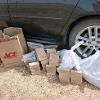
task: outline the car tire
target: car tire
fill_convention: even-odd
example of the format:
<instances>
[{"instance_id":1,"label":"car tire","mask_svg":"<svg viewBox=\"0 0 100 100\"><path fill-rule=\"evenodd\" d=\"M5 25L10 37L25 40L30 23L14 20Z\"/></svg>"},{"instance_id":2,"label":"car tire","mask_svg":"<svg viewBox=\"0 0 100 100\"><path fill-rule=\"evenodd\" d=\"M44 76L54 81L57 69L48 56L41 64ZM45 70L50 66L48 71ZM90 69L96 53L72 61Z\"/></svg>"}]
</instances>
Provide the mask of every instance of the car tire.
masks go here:
<instances>
[{"instance_id":1,"label":"car tire","mask_svg":"<svg viewBox=\"0 0 100 100\"><path fill-rule=\"evenodd\" d=\"M82 40L78 40L78 38L76 38L81 36L82 37L83 36L83 38L85 37L87 40L83 42L87 42L88 39L90 39L92 41L90 46L90 44L88 44L89 46L88 46L90 49L92 51L91 49L93 44L93 47L95 49L96 46L94 46L95 42L92 41L92 39L90 39L90 38L94 37L95 34L96 33L98 32L98 35L100 35L100 29L97 30L97 32L95 32L95 29L97 29L97 27L100 28L100 18L90 18L91 19L83 20L84 21L78 22L79 23L74 26L70 32L70 35L69 35L69 47L71 48L72 46L75 45L77 42L79 42L79 41L83 41L83 39ZM86 51L84 50L85 46L83 45L81 47L79 47L81 50L80 52L79 49L76 49L76 53L80 56L82 57L87 57L89 56L95 52L95 50L93 50L93 52L90 54L90 53L88 53L89 50L87 49L87 52L85 54L82 53L83 51ZM88 31L89 28L91 28L91 33L92 35L90 35L90 37L88 35L89 34L89 31ZM84 33L84 31L86 31L87 28L87 33ZM84 44L87 44L87 43L84 43ZM98 47L99 50L100 48ZM95 28L93 29L93 27ZM82 51L83 48L83 51ZM98 39L100 39L98 38ZM96 41L96 39L95 40ZM83 32L83 33L82 33ZM93 35L93 36L92 35ZM100 44L99 44L100 45ZM84 47L84 48L83 47ZM91 48L90 47L91 47ZM86 54L87 53L87 54Z\"/></svg>"}]
</instances>

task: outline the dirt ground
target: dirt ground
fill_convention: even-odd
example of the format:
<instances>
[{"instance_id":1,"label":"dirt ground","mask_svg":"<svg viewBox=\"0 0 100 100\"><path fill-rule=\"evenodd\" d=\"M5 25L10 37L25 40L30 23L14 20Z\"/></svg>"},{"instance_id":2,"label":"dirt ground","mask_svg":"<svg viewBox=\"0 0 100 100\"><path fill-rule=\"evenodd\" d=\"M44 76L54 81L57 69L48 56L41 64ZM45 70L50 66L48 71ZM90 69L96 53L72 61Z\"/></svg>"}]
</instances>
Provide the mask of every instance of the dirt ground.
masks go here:
<instances>
[{"instance_id":1,"label":"dirt ground","mask_svg":"<svg viewBox=\"0 0 100 100\"><path fill-rule=\"evenodd\" d=\"M92 85L86 82L83 82L79 87L78 85L74 86L70 84L71 85L65 85L61 84L58 80L53 82L48 82L47 77L46 78L45 74L37 75L29 75L25 74L24 68L22 67L17 67L13 68L0 68L0 100L100 100L100 90Z\"/></svg>"}]
</instances>

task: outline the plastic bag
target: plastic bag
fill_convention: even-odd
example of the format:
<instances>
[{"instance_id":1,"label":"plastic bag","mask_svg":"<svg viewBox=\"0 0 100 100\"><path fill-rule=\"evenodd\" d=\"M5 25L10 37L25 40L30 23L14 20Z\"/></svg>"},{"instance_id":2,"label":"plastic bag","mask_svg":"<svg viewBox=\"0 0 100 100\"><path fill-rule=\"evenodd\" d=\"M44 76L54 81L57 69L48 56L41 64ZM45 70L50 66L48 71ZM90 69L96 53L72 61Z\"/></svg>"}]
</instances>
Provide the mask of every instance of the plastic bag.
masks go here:
<instances>
[{"instance_id":1,"label":"plastic bag","mask_svg":"<svg viewBox=\"0 0 100 100\"><path fill-rule=\"evenodd\" d=\"M34 49L39 47L44 48L44 45L37 43L31 42L27 42L27 44L29 48L31 51L34 50Z\"/></svg>"},{"instance_id":2,"label":"plastic bag","mask_svg":"<svg viewBox=\"0 0 100 100\"><path fill-rule=\"evenodd\" d=\"M34 48L39 48L40 47L45 49L48 48L57 48L59 46L57 45L44 45L39 43L31 42L27 42L29 49L30 50L32 51L36 49Z\"/></svg>"},{"instance_id":3,"label":"plastic bag","mask_svg":"<svg viewBox=\"0 0 100 100\"><path fill-rule=\"evenodd\" d=\"M33 51L27 54L23 55L22 61L25 63L31 63L36 61L36 59L35 52Z\"/></svg>"},{"instance_id":4,"label":"plastic bag","mask_svg":"<svg viewBox=\"0 0 100 100\"><path fill-rule=\"evenodd\" d=\"M82 71L84 79L88 81L90 83L94 85L95 85L95 86L100 88L100 51L97 51L96 53L89 57L84 59L79 63L78 62L78 66L80 66L80 70Z\"/></svg>"},{"instance_id":5,"label":"plastic bag","mask_svg":"<svg viewBox=\"0 0 100 100\"><path fill-rule=\"evenodd\" d=\"M74 61L73 61L71 56L70 55L70 50L64 50L60 52L60 62L61 62L59 66L61 68L65 68L72 69L75 65Z\"/></svg>"},{"instance_id":6,"label":"plastic bag","mask_svg":"<svg viewBox=\"0 0 100 100\"><path fill-rule=\"evenodd\" d=\"M95 85L95 86L100 88L100 51L96 51L96 53L91 56L87 58L82 59L73 51L80 46L81 44L82 46L82 42L79 42L79 43L72 47L71 50L64 50L60 51L59 55L60 55L61 62L60 64L60 68L67 68L72 69L74 67L78 70L82 71L83 77L83 78L89 82L90 83L94 85Z\"/></svg>"},{"instance_id":7,"label":"plastic bag","mask_svg":"<svg viewBox=\"0 0 100 100\"><path fill-rule=\"evenodd\" d=\"M71 50L67 50L65 49L60 51L59 54L60 58L60 62L61 62L59 66L61 68L63 68L66 69L64 68L71 69L76 66L77 61L79 61L80 63L81 59L74 51L75 49L79 47L79 46L83 44L83 41L82 41L78 43L71 48ZM78 69L81 67L76 68ZM74 62L74 60L75 60L75 61ZM78 65L78 64L77 63L77 65Z\"/></svg>"}]
</instances>

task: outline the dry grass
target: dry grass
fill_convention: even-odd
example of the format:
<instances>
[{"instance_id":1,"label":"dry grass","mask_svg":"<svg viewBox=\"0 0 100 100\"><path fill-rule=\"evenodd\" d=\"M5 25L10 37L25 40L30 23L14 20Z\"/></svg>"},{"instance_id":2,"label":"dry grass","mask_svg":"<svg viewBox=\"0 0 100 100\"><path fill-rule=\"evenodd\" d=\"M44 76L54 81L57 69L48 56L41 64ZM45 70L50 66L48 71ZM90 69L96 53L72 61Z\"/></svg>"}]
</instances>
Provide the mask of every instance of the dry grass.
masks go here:
<instances>
[{"instance_id":1,"label":"dry grass","mask_svg":"<svg viewBox=\"0 0 100 100\"><path fill-rule=\"evenodd\" d=\"M32 75L23 75L24 69L23 67L18 67L14 68L0 68L0 100L100 100L100 90L97 88L93 86L86 82L83 82L83 84L79 86L74 86L70 84L71 85L63 85L58 82L59 81L52 82L48 82L47 78L44 74L31 76Z\"/></svg>"}]
</instances>

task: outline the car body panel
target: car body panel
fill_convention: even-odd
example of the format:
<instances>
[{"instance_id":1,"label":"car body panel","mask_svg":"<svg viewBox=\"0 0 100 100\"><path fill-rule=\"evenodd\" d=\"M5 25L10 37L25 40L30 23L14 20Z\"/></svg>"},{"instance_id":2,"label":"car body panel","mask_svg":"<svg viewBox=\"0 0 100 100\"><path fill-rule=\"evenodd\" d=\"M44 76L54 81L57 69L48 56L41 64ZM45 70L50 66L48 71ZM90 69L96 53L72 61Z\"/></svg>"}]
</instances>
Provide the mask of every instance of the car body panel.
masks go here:
<instances>
[{"instance_id":1,"label":"car body panel","mask_svg":"<svg viewBox=\"0 0 100 100\"><path fill-rule=\"evenodd\" d=\"M97 16L100 17L100 0L90 0L92 1L88 0L80 0L80 1L77 5L72 14L70 18L64 27L62 31L62 34L64 34L64 40L63 38L65 45L67 41L67 45L68 44L68 40L70 32L69 34L69 32L70 28L71 30L74 24L79 22L83 20L84 22L85 19L89 19L88 18Z\"/></svg>"},{"instance_id":2,"label":"car body panel","mask_svg":"<svg viewBox=\"0 0 100 100\"><path fill-rule=\"evenodd\" d=\"M9 16L7 8L7 0L0 0L0 27L5 26L6 26L5 23L6 25L5 21L9 20Z\"/></svg>"},{"instance_id":3,"label":"car body panel","mask_svg":"<svg viewBox=\"0 0 100 100\"><path fill-rule=\"evenodd\" d=\"M17 21L20 22L18 21L29 23L31 23L33 27L33 32L32 32L34 36L40 36L40 35L44 37L47 35L47 34L50 35L54 36L54 39L57 39L61 44L60 40L61 42L63 38L63 34L61 34L61 32L65 24L65 23L71 14L71 13L73 10L78 0L8 0L9 2L8 1L9 6L9 10L11 17L11 18L13 21ZM44 34L45 36L43 36ZM32 34L31 35L32 37ZM59 38L61 39L58 39Z\"/></svg>"},{"instance_id":4,"label":"car body panel","mask_svg":"<svg viewBox=\"0 0 100 100\"><path fill-rule=\"evenodd\" d=\"M10 20L7 22L8 26L11 26L22 27L26 37L37 41L38 40L44 40L52 42L53 41L58 43L59 44L63 44L67 43L69 32L68 32L73 23L78 21L82 18L83 19L87 16L100 15L100 0L0 0L0 5L4 4L2 5L4 6L0 6L0 14L1 12L0 19L4 21ZM5 17L3 16L6 15Z\"/></svg>"},{"instance_id":5,"label":"car body panel","mask_svg":"<svg viewBox=\"0 0 100 100\"><path fill-rule=\"evenodd\" d=\"M100 15L100 0L91 0L91 2L88 0L80 0L80 1L77 6L72 15L70 20L72 20L72 22L81 18L82 17L96 15Z\"/></svg>"}]
</instances>

